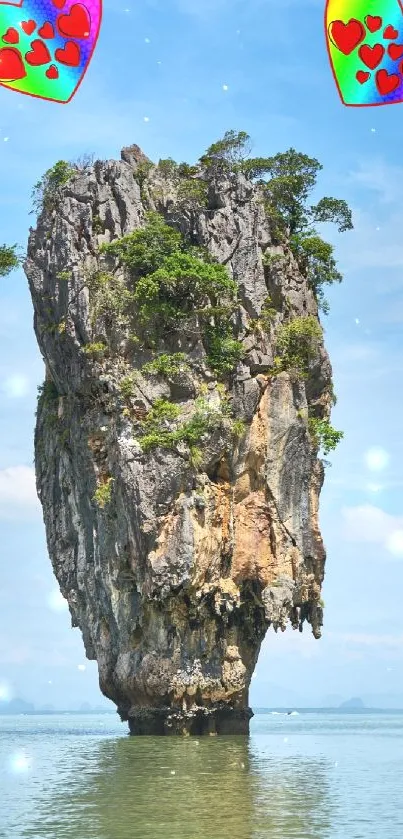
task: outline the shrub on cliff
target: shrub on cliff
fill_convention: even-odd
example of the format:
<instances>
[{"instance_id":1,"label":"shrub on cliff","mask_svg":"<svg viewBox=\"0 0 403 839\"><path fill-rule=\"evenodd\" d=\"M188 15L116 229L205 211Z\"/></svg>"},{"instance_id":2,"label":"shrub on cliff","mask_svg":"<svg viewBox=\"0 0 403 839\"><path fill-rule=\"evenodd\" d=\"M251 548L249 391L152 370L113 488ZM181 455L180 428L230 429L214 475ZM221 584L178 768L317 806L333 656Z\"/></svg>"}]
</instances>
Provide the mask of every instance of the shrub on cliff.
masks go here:
<instances>
[{"instance_id":1,"label":"shrub on cliff","mask_svg":"<svg viewBox=\"0 0 403 839\"><path fill-rule=\"evenodd\" d=\"M91 297L91 324L94 326L102 317L110 326L112 322L116 325L123 327L128 323L127 314L128 309L131 300L131 296L122 279L111 273L100 271L96 271L88 277L87 282Z\"/></svg>"},{"instance_id":2,"label":"shrub on cliff","mask_svg":"<svg viewBox=\"0 0 403 839\"><path fill-rule=\"evenodd\" d=\"M212 144L199 161L210 177L241 172L249 179L259 181L263 190L267 215L271 219L273 236L279 241L288 241L300 267L317 299L320 308L327 313L328 306L323 293L323 286L341 281L342 277L336 267L332 246L321 239L315 228L316 224L328 222L335 223L340 233L353 228L351 211L344 200L327 197L323 198L315 205L307 203L315 185L322 166L319 161L291 148L285 152L269 157L249 158L251 144L249 135L245 132L228 131L222 139Z\"/></svg>"},{"instance_id":3,"label":"shrub on cliff","mask_svg":"<svg viewBox=\"0 0 403 839\"><path fill-rule=\"evenodd\" d=\"M103 477L99 482L96 490L93 497L93 500L99 509L104 510L109 504L111 500L112 496L112 491L114 480L111 476Z\"/></svg>"},{"instance_id":4,"label":"shrub on cliff","mask_svg":"<svg viewBox=\"0 0 403 839\"><path fill-rule=\"evenodd\" d=\"M69 162L62 160L57 161L53 166L49 168L41 178L35 185L32 191L32 199L33 205L32 212L40 213L44 209L50 211L54 208L59 189L67 183L72 176L89 168L93 163L94 156L90 154L86 154L74 162Z\"/></svg>"},{"instance_id":5,"label":"shrub on cliff","mask_svg":"<svg viewBox=\"0 0 403 839\"><path fill-rule=\"evenodd\" d=\"M143 365L142 372L153 376L161 376L170 379L176 378L181 373L187 372L190 368L186 362L187 356L183 353L176 353L170 354L162 353L149 362Z\"/></svg>"},{"instance_id":6,"label":"shrub on cliff","mask_svg":"<svg viewBox=\"0 0 403 839\"><path fill-rule=\"evenodd\" d=\"M224 301L227 296L235 296L236 284L231 280L225 267L218 264L208 263L189 253L178 251L165 258L158 270L140 279L136 285L133 296L133 300L143 322L149 324L161 317L164 325L174 326L197 309L203 315L209 314L209 309Z\"/></svg>"},{"instance_id":7,"label":"shrub on cliff","mask_svg":"<svg viewBox=\"0 0 403 839\"><path fill-rule=\"evenodd\" d=\"M302 272L307 277L308 283L323 311L328 312L328 306L323 293L323 286L342 281L342 276L336 266L333 246L323 240L318 234L315 227L317 223L331 222L337 225L339 233L353 228L351 211L344 200L326 197L322 199L315 205L308 203L308 199L316 184L317 176L322 167L317 160L297 152L292 148L284 153L278 154L261 163L267 178L263 185L266 210L272 221L274 235L278 241L287 240Z\"/></svg>"},{"instance_id":8,"label":"shrub on cliff","mask_svg":"<svg viewBox=\"0 0 403 839\"><path fill-rule=\"evenodd\" d=\"M196 315L200 325L210 367L218 376L225 376L232 370L242 356L242 343L235 338L231 317L236 303L237 285L230 277L227 268L217 262L203 249L189 246L180 233L166 224L162 217L155 213L148 213L146 228L137 230L117 241L102 246L101 251L114 256L128 269L133 289L131 293L130 304L143 327L150 334L160 335L167 331L175 331Z\"/></svg>"},{"instance_id":9,"label":"shrub on cliff","mask_svg":"<svg viewBox=\"0 0 403 839\"><path fill-rule=\"evenodd\" d=\"M181 234L166 224L162 216L157 213L148 213L146 217L146 226L109 244L102 245L100 251L116 256L129 270L133 279L149 274L160 268L166 257L184 249Z\"/></svg>"},{"instance_id":10,"label":"shrub on cliff","mask_svg":"<svg viewBox=\"0 0 403 839\"><path fill-rule=\"evenodd\" d=\"M309 430L313 444L318 448L322 449L325 456L331 451L335 450L338 444L344 437L344 433L333 428L328 420L315 418L310 418L308 422Z\"/></svg>"},{"instance_id":11,"label":"shrub on cliff","mask_svg":"<svg viewBox=\"0 0 403 839\"><path fill-rule=\"evenodd\" d=\"M249 136L245 131L237 132L230 130L225 133L224 137L211 145L200 159L200 163L207 171L210 176L226 175L235 173L241 170L251 148L251 141Z\"/></svg>"},{"instance_id":12,"label":"shrub on cliff","mask_svg":"<svg viewBox=\"0 0 403 839\"><path fill-rule=\"evenodd\" d=\"M320 307L326 314L328 311L328 304L324 296L323 286L335 283L342 282L342 275L338 270L333 254L334 250L332 246L316 235L307 235L303 236L293 236L291 241L293 253L297 259L300 269L307 278L310 287L314 292Z\"/></svg>"},{"instance_id":13,"label":"shrub on cliff","mask_svg":"<svg viewBox=\"0 0 403 839\"><path fill-rule=\"evenodd\" d=\"M11 271L19 265L20 259L16 252L17 245L9 246L5 245L0 246L0 276L4 276L8 275Z\"/></svg>"},{"instance_id":14,"label":"shrub on cliff","mask_svg":"<svg viewBox=\"0 0 403 839\"><path fill-rule=\"evenodd\" d=\"M143 451L147 452L156 448L172 449L181 444L185 444L189 450L190 459L195 467L200 464L200 460L202 456L198 446L205 434L219 427L227 418L225 410L218 410L209 405L203 398L199 397L195 402L195 412L190 418L181 422L179 406L163 399L156 400L151 409L141 424L142 434L139 441ZM239 424L232 422L231 427L234 433L241 433Z\"/></svg>"},{"instance_id":15,"label":"shrub on cliff","mask_svg":"<svg viewBox=\"0 0 403 839\"><path fill-rule=\"evenodd\" d=\"M32 195L33 207L32 212L40 212L44 209L50 211L53 209L54 204L59 188L68 182L74 173L72 166L66 161L60 160L47 170L41 178L35 185L32 191Z\"/></svg>"},{"instance_id":16,"label":"shrub on cliff","mask_svg":"<svg viewBox=\"0 0 403 839\"><path fill-rule=\"evenodd\" d=\"M316 318L312 316L298 317L280 326L276 338L276 345L277 353L274 366L274 373L286 372L293 373L299 378L306 378L309 373L310 366L316 359L320 342L322 338L322 330Z\"/></svg>"},{"instance_id":17,"label":"shrub on cliff","mask_svg":"<svg viewBox=\"0 0 403 839\"><path fill-rule=\"evenodd\" d=\"M177 192L177 209L189 209L195 212L201 212L207 208L208 200L208 186L206 182L198 178L186 178L188 179L183 179L179 182Z\"/></svg>"}]
</instances>

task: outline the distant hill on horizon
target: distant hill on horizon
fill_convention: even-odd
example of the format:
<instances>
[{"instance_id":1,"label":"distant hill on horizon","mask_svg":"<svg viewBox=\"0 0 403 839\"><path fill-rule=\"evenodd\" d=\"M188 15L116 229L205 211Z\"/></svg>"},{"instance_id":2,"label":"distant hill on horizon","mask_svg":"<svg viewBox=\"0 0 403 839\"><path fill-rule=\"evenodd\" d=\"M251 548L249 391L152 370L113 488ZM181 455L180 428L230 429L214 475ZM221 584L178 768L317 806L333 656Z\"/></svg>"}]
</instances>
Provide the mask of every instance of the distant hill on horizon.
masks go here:
<instances>
[{"instance_id":1,"label":"distant hill on horizon","mask_svg":"<svg viewBox=\"0 0 403 839\"><path fill-rule=\"evenodd\" d=\"M93 714L116 713L114 709L103 706L92 706L88 703L83 703L79 708L65 709L57 708L51 705L45 705L38 708L32 703L17 697L8 701L0 701L0 715L17 715L21 714L32 715L61 714Z\"/></svg>"},{"instance_id":2,"label":"distant hill on horizon","mask_svg":"<svg viewBox=\"0 0 403 839\"><path fill-rule=\"evenodd\" d=\"M360 697L354 697L339 704L339 709L365 709L366 705Z\"/></svg>"},{"instance_id":3,"label":"distant hill on horizon","mask_svg":"<svg viewBox=\"0 0 403 839\"><path fill-rule=\"evenodd\" d=\"M337 706L332 704L299 704L294 702L265 705L258 703L253 703L252 708L255 714L262 713L278 712L289 713L293 711L305 712L314 711L331 711L335 713L339 711L374 711L378 710L393 711L403 710L403 695L380 694L371 696L355 697L340 702ZM44 705L36 707L34 703L25 700L19 697L6 701L0 701L0 716L7 715L47 715L70 714L80 715L99 714L116 714L115 708L104 705L93 706L87 702L83 702L78 708L59 708L52 705Z\"/></svg>"}]
</instances>

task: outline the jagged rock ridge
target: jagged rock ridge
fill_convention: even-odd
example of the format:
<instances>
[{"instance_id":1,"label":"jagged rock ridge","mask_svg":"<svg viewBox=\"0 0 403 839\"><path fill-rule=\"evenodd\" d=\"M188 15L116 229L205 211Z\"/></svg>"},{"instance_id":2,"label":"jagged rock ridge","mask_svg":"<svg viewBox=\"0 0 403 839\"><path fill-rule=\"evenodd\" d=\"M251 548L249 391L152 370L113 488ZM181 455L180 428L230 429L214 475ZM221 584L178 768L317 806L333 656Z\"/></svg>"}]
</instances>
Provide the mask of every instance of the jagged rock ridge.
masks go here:
<instances>
[{"instance_id":1,"label":"jagged rock ridge","mask_svg":"<svg viewBox=\"0 0 403 839\"><path fill-rule=\"evenodd\" d=\"M97 659L101 691L115 702L122 720L128 720L131 733L240 733L249 729L248 688L267 627L284 629L289 621L297 629L307 620L318 638L323 618L320 597L325 555L318 524L318 503L324 470L310 439L306 419L308 406L319 416L329 416L331 369L323 343L305 382L284 372L273 377L273 337L254 327L269 293L276 306L276 324L289 315L317 315L317 304L290 251L275 244L257 186L240 175L210 182L207 210L195 210L175 202L175 186L154 167L140 187L136 174L146 158L136 146L123 150L121 161L96 162L90 169L77 174L62 188L57 205L43 211L30 235L26 269L35 310L35 330L46 367L46 382L38 407L35 447L38 494L42 503L49 553L62 592L68 601L73 625L81 628L88 659ZM154 210L226 266L239 289L235 328L246 352L225 390L233 415L245 422L245 430L237 440L225 421L201 440L201 460L195 467L185 448L143 450L133 430L136 417L144 417L158 397L176 403L184 414L191 412L200 391L212 406L220 405L222 391L206 362L206 353L197 324L163 339L158 351L186 353L188 371L173 379L145 375L141 370L151 353L130 344L127 328L116 319L91 318L91 295L86 278L97 269L112 270L124 285L125 273L98 248L143 226L148 210ZM85 348L104 339L114 349L104 357L91 357ZM121 382L132 371L137 371L129 403L122 396ZM97 487L110 495L105 507L96 502Z\"/></svg>"}]
</instances>

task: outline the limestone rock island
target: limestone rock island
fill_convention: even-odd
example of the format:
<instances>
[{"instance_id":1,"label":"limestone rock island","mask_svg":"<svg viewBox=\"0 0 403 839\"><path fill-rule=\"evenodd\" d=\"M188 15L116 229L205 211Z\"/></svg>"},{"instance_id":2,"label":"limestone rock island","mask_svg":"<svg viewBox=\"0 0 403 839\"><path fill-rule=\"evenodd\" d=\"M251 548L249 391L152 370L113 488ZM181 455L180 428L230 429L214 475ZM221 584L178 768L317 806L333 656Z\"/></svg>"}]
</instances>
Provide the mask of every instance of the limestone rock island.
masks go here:
<instances>
[{"instance_id":1,"label":"limestone rock island","mask_svg":"<svg viewBox=\"0 0 403 839\"><path fill-rule=\"evenodd\" d=\"M49 554L62 593L68 602L73 625L81 629L87 657L98 662L100 689L113 703L133 734L238 734L250 731L249 685L266 631L310 624L315 637L320 637L325 554L318 523L318 501L325 471L318 454L324 435L342 436L328 425L333 397L331 370L318 314L322 294L305 241L314 235L296 218L309 189L298 192L298 179L280 170L296 158L308 178L309 159L292 151L274 158L249 160L240 154L248 136L229 132L193 166L164 159L153 165L136 145L122 150L120 161L57 164L36 188L40 203L36 229L31 230L25 268L34 305L34 327L47 372L39 397L35 438L37 488L43 511Z\"/></svg>"}]
</instances>

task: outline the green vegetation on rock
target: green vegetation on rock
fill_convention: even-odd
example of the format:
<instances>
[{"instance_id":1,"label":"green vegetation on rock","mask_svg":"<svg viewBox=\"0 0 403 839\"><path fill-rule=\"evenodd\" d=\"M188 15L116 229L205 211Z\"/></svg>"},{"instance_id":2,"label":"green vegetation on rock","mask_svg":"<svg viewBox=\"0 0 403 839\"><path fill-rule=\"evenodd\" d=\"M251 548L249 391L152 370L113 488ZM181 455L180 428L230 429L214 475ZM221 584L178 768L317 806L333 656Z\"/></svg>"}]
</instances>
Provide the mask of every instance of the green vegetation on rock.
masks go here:
<instances>
[{"instance_id":1,"label":"green vegetation on rock","mask_svg":"<svg viewBox=\"0 0 403 839\"><path fill-rule=\"evenodd\" d=\"M102 342L94 342L84 346L84 350L85 354L94 359L98 359L103 358L106 353L108 352L108 348L106 344Z\"/></svg>"},{"instance_id":2,"label":"green vegetation on rock","mask_svg":"<svg viewBox=\"0 0 403 839\"><path fill-rule=\"evenodd\" d=\"M190 209L197 213L206 210L208 202L208 184L203 180L195 178L191 178L187 179L181 179L178 185L177 194L177 208Z\"/></svg>"},{"instance_id":3,"label":"green vegetation on rock","mask_svg":"<svg viewBox=\"0 0 403 839\"><path fill-rule=\"evenodd\" d=\"M323 450L325 456L331 451L335 450L338 444L344 438L344 433L333 428L328 420L315 418L311 417L308 421L309 430L313 444L318 448Z\"/></svg>"},{"instance_id":4,"label":"green vegetation on rock","mask_svg":"<svg viewBox=\"0 0 403 839\"><path fill-rule=\"evenodd\" d=\"M171 158L166 159L160 159L157 166L159 172L164 178L173 180L177 176L178 170L178 164Z\"/></svg>"},{"instance_id":5,"label":"green vegetation on rock","mask_svg":"<svg viewBox=\"0 0 403 839\"><path fill-rule=\"evenodd\" d=\"M114 480L111 476L100 481L94 494L93 499L97 506L102 510L110 503L112 494L112 487Z\"/></svg>"},{"instance_id":6,"label":"green vegetation on rock","mask_svg":"<svg viewBox=\"0 0 403 839\"><path fill-rule=\"evenodd\" d=\"M92 229L94 233L99 235L104 233L105 231L105 222L103 221L102 220L98 214L93 215L92 224Z\"/></svg>"},{"instance_id":7,"label":"green vegetation on rock","mask_svg":"<svg viewBox=\"0 0 403 839\"><path fill-rule=\"evenodd\" d=\"M273 325L277 314L277 311L273 305L271 298L267 296L262 307L260 314L258 319L253 322L253 326L255 330L259 330L264 332L270 334Z\"/></svg>"},{"instance_id":8,"label":"green vegetation on rock","mask_svg":"<svg viewBox=\"0 0 403 839\"><path fill-rule=\"evenodd\" d=\"M123 280L112 273L101 271L96 271L89 276L87 282L90 293L90 302L91 322L94 327L99 319L105 319L112 325L123 327L128 325L128 313L132 297Z\"/></svg>"},{"instance_id":9,"label":"green vegetation on rock","mask_svg":"<svg viewBox=\"0 0 403 839\"><path fill-rule=\"evenodd\" d=\"M0 276L2 277L7 275L13 270L20 264L20 259L16 252L17 245L10 246L4 245L0 246Z\"/></svg>"},{"instance_id":10,"label":"green vegetation on rock","mask_svg":"<svg viewBox=\"0 0 403 839\"><path fill-rule=\"evenodd\" d=\"M307 378L311 364L317 357L319 346L323 336L321 327L317 319L311 315L304 317L297 317L288 322L281 325L276 336L276 346L277 354L275 358L274 373L289 372L300 378Z\"/></svg>"},{"instance_id":11,"label":"green vegetation on rock","mask_svg":"<svg viewBox=\"0 0 403 839\"><path fill-rule=\"evenodd\" d=\"M323 286L327 284L338 283L342 281L342 275L337 269L336 262L333 255L333 246L323 240L318 236L303 236L293 235L291 242L293 252L297 259L301 270L307 278L310 287L314 292L320 307L324 313L328 313L329 307L324 295Z\"/></svg>"},{"instance_id":12,"label":"green vegetation on rock","mask_svg":"<svg viewBox=\"0 0 403 839\"><path fill-rule=\"evenodd\" d=\"M161 338L167 331L173 332L188 324L192 318L197 317L207 354L209 367L219 376L227 376L242 357L242 343L235 338L231 318L236 306L237 287L225 267L212 259L205 250L189 246L180 233L171 227L156 213L148 213L146 228L137 230L117 241L102 246L101 251L116 257L128 271L133 289L120 299L125 311L133 310L146 334Z\"/></svg>"},{"instance_id":13,"label":"green vegetation on rock","mask_svg":"<svg viewBox=\"0 0 403 839\"><path fill-rule=\"evenodd\" d=\"M225 378L237 365L244 355L244 350L242 342L232 336L232 329L230 323L224 319L218 320L214 324L205 324L205 338L207 350L207 357L209 365L215 374L220 378Z\"/></svg>"},{"instance_id":14,"label":"green vegetation on rock","mask_svg":"<svg viewBox=\"0 0 403 839\"><path fill-rule=\"evenodd\" d=\"M157 448L172 449L183 443L189 448L190 459L194 466L196 461L201 462L202 454L199 445L204 435L220 427L228 419L225 412L211 406L203 397L198 397L195 402L195 411L190 418L180 421L181 413L179 406L164 399L156 400L148 414L140 424L142 432L139 442L144 452ZM239 436L243 430L237 421L229 421L234 434Z\"/></svg>"},{"instance_id":15,"label":"green vegetation on rock","mask_svg":"<svg viewBox=\"0 0 403 839\"><path fill-rule=\"evenodd\" d=\"M150 274L160 268L165 258L178 251L183 250L183 241L180 232L166 224L162 216L156 213L147 213L145 227L112 242L101 246L100 253L107 253L115 257L128 268L133 279Z\"/></svg>"},{"instance_id":16,"label":"green vegetation on rock","mask_svg":"<svg viewBox=\"0 0 403 839\"><path fill-rule=\"evenodd\" d=\"M32 191L33 211L40 212L44 209L50 211L53 209L60 187L66 184L76 172L76 171L68 161L60 160L47 170L40 180L36 183Z\"/></svg>"},{"instance_id":17,"label":"green vegetation on rock","mask_svg":"<svg viewBox=\"0 0 403 839\"><path fill-rule=\"evenodd\" d=\"M55 385L52 381L47 379L37 388L38 400L42 400L46 405L53 401L58 399L59 394Z\"/></svg>"},{"instance_id":18,"label":"green vegetation on rock","mask_svg":"<svg viewBox=\"0 0 403 839\"><path fill-rule=\"evenodd\" d=\"M136 378L134 373L131 373L123 378L120 382L120 392L124 399L130 399L134 394L134 390L136 382Z\"/></svg>"},{"instance_id":19,"label":"green vegetation on rock","mask_svg":"<svg viewBox=\"0 0 403 839\"><path fill-rule=\"evenodd\" d=\"M147 160L143 160L137 163L136 169L134 173L134 178L138 183L141 189L142 188L148 177L151 171L154 167L154 165L151 161Z\"/></svg>"},{"instance_id":20,"label":"green vegetation on rock","mask_svg":"<svg viewBox=\"0 0 403 839\"><path fill-rule=\"evenodd\" d=\"M164 377L169 381L190 370L185 353L161 351L168 336L187 331L201 337L210 369L218 379L227 380L244 356L245 350L236 333L237 287L226 266L215 260L206 248L196 247L159 213L149 212L145 218L145 226L101 247L100 252L116 260L115 269L95 271L86 283L90 293L91 324L95 328L101 319L107 330L123 329L133 345L154 351L154 357L140 368L143 375ZM270 222L273 237L284 253L265 252L262 263L270 270L280 270L290 248L321 309L328 310L323 291L325 285L341 282L342 278L333 255L333 247L319 236L315 225L333 222L340 232L352 229L351 212L344 200L326 197L315 204L309 202L322 166L318 161L292 149L270 157L250 157L251 143L247 132L227 131L224 137L211 145L195 166L161 159L157 166L147 159L138 164L134 175L142 189L152 171L171 181L176 189L176 206L197 211L206 210L210 184L220 178L241 175L256 184ZM298 378L307 378L318 355L323 336L320 324L314 315L291 318L291 309L284 304L285 321L275 328L278 311L268 295L256 321L250 323L251 327L272 336L275 343L274 375L285 371ZM183 441L198 458L196 450L205 430L217 421L217 411L198 408L192 417L181 423L177 405L158 399L142 424L141 444L145 450L158 446L171 447ZM33 190L41 206L50 206L58 191L77 170L77 165L59 161L43 177ZM309 426L312 434L327 452L340 438L341 432L335 432L326 420ZM97 361L114 353L113 347L96 340L83 348L86 354ZM130 400L134 393L135 377L131 374L120 381L120 391L125 400ZM242 434L241 424L234 420L234 433ZM94 215L94 228L101 229L99 217ZM225 417L224 401L219 416ZM8 260L15 258L9 248Z\"/></svg>"},{"instance_id":21,"label":"green vegetation on rock","mask_svg":"<svg viewBox=\"0 0 403 839\"><path fill-rule=\"evenodd\" d=\"M33 188L31 197L33 203L32 208L32 212L39 213L43 210L52 211L55 207L60 188L66 184L74 175L87 169L93 164L93 155L87 154L74 162L68 162L64 160L60 160L47 170Z\"/></svg>"},{"instance_id":22,"label":"green vegetation on rock","mask_svg":"<svg viewBox=\"0 0 403 839\"><path fill-rule=\"evenodd\" d=\"M200 163L207 171L210 176L214 177L234 174L244 169L245 161L251 148L251 141L249 136L245 131L237 132L230 130L225 133L224 137L211 145L200 159Z\"/></svg>"},{"instance_id":23,"label":"green vegetation on rock","mask_svg":"<svg viewBox=\"0 0 403 839\"><path fill-rule=\"evenodd\" d=\"M250 158L251 140L246 132L228 131L222 139L211 145L200 161L211 177L241 173L251 180L257 180L262 187L267 215L271 219L273 233L279 242L285 242L289 244L322 310L327 314L328 306L323 293L323 286L342 281L342 277L337 269L332 246L321 239L314 225L330 222L336 224L340 233L353 228L351 211L344 200L324 196L316 205L307 203L323 166L316 160L291 148L285 152L266 158ZM266 264L271 258L269 253Z\"/></svg>"},{"instance_id":24,"label":"green vegetation on rock","mask_svg":"<svg viewBox=\"0 0 403 839\"><path fill-rule=\"evenodd\" d=\"M144 364L142 368L143 373L155 376L160 376L169 379L175 378L181 373L189 371L189 366L187 363L187 356L183 353L166 354L162 353L154 358L151 362Z\"/></svg>"},{"instance_id":25,"label":"green vegetation on rock","mask_svg":"<svg viewBox=\"0 0 403 839\"><path fill-rule=\"evenodd\" d=\"M44 414L44 423L46 428L52 428L56 426L58 422L58 406L59 394L57 389L52 380L46 379L37 389L37 401L36 416L41 413L43 408L45 409Z\"/></svg>"}]
</instances>

